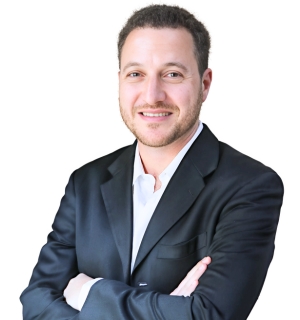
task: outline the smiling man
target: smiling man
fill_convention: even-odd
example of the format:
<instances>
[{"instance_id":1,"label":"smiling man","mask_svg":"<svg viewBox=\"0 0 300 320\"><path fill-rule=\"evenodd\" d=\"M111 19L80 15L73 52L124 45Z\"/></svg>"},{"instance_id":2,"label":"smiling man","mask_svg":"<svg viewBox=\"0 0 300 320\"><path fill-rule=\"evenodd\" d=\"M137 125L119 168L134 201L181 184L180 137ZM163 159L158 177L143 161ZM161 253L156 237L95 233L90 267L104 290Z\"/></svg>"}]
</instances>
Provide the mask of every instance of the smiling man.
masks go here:
<instances>
[{"instance_id":1,"label":"smiling man","mask_svg":"<svg viewBox=\"0 0 300 320\"><path fill-rule=\"evenodd\" d=\"M135 11L119 34L119 93L120 111L124 122L137 139L134 144L87 164L73 173L68 184L47 243L43 248L28 287L22 294L24 319L139 319L185 319L246 319L259 295L274 251L274 242L283 193L282 181L273 170L220 142L199 119L201 105L206 100L212 80L212 71L208 67L210 40L209 35L203 24L187 11L175 6L154 5Z\"/></svg>"}]
</instances>

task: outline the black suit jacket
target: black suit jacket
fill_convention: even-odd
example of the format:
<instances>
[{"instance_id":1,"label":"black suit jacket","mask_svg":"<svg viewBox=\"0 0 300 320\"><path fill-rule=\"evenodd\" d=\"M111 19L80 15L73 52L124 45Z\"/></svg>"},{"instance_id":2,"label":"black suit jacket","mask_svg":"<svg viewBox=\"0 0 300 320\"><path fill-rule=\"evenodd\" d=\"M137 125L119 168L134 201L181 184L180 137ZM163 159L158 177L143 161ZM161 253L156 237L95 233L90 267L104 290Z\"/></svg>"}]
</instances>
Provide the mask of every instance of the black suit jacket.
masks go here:
<instances>
[{"instance_id":1,"label":"black suit jacket","mask_svg":"<svg viewBox=\"0 0 300 320\"><path fill-rule=\"evenodd\" d=\"M132 181L135 144L117 151L83 166L72 174L53 225L53 231L49 235L47 244L43 247L28 287L22 294L24 319L82 319L86 320L101 319L136 319L140 320L163 319L169 320L180 319L230 319L241 320L246 319L260 293L274 250L274 241L283 194L283 186L277 174L269 168L222 143L221 144L205 125L203 131L190 148L168 185L151 219L141 244L132 274L130 270L133 223L132 212ZM78 312L66 304L62 294L70 279L82 272L91 277L104 277L92 287L82 311ZM207 255L212 257L212 262L200 280L200 284L191 297L178 297L169 295L197 262ZM139 286L142 281L148 286Z\"/></svg>"}]
</instances>

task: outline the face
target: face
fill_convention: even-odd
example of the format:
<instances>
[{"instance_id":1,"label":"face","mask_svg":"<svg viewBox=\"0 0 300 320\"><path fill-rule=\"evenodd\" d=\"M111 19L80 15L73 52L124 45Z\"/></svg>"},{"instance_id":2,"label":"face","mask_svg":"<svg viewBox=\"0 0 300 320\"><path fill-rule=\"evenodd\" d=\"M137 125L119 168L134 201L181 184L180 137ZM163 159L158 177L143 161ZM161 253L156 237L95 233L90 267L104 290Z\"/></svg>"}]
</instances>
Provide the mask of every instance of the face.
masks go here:
<instances>
[{"instance_id":1,"label":"face","mask_svg":"<svg viewBox=\"0 0 300 320\"><path fill-rule=\"evenodd\" d=\"M142 144L152 147L160 147L185 140L194 133L198 125L201 105L205 99L209 89L201 79L198 71L198 67L194 52L194 46L191 34L184 29L173 29L165 28L161 29L146 28L133 30L128 36L122 50L119 77L119 98L121 115L126 125ZM204 73L203 78L207 77Z\"/></svg>"}]
</instances>

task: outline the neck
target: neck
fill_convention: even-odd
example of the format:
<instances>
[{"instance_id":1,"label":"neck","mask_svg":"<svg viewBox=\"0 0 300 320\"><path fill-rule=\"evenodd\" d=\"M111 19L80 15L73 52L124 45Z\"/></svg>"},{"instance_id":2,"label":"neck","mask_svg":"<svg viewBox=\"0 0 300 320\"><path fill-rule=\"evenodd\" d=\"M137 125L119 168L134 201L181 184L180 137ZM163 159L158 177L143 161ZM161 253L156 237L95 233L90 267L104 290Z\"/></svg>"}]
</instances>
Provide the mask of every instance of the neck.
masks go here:
<instances>
[{"instance_id":1,"label":"neck","mask_svg":"<svg viewBox=\"0 0 300 320\"><path fill-rule=\"evenodd\" d=\"M152 147L142 144L139 140L138 143L140 156L142 161L145 172L152 175L157 179L157 178L172 161L176 156L182 149L190 140L193 136L197 130L199 125L198 121L185 135L181 137L177 140L170 144L162 147Z\"/></svg>"}]
</instances>

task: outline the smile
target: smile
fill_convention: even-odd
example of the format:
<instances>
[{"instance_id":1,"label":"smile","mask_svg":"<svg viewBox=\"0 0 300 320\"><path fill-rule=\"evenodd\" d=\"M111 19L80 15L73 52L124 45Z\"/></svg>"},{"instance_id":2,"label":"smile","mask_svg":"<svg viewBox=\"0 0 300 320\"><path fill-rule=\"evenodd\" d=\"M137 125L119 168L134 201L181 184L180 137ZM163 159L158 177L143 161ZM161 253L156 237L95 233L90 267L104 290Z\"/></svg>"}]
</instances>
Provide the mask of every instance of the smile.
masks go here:
<instances>
[{"instance_id":1,"label":"smile","mask_svg":"<svg viewBox=\"0 0 300 320\"><path fill-rule=\"evenodd\" d=\"M152 113L142 112L143 116L153 117L157 117L168 116L172 113Z\"/></svg>"}]
</instances>

